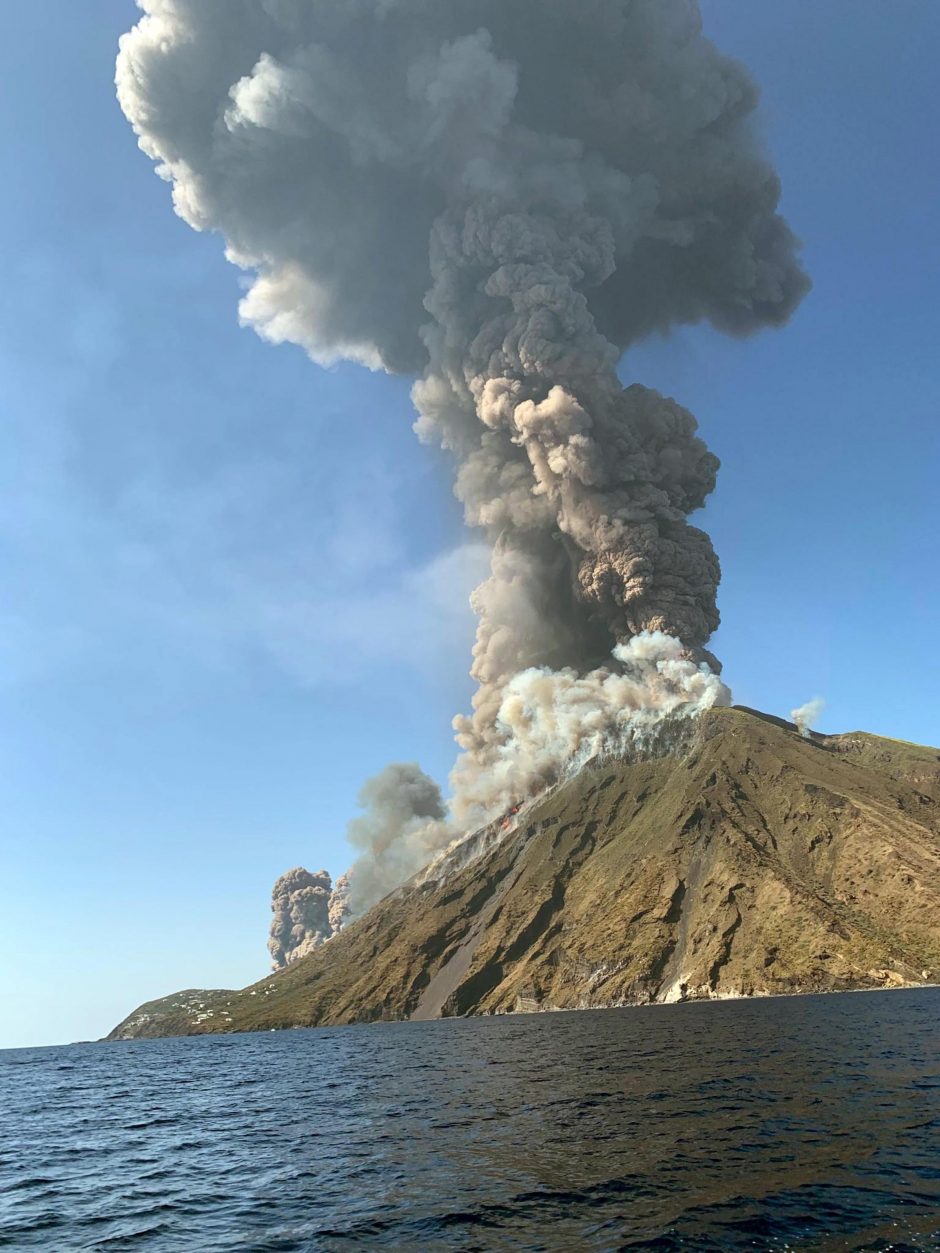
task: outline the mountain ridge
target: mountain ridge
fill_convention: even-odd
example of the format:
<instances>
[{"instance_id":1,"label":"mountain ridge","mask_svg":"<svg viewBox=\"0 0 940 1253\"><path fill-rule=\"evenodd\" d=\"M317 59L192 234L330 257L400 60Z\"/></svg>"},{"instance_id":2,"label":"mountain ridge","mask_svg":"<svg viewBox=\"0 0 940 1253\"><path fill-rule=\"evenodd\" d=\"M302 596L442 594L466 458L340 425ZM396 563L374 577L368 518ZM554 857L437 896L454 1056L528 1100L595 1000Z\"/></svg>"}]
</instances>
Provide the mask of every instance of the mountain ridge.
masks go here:
<instances>
[{"instance_id":1,"label":"mountain ridge","mask_svg":"<svg viewBox=\"0 0 940 1253\"><path fill-rule=\"evenodd\" d=\"M477 856L452 870L436 863L301 961L238 992L192 990L143 1005L109 1033L111 1039L548 1009L587 1008L696 999L909 986L940 981L940 751L862 732L802 737L790 723L745 707L709 710L676 753L644 760L595 762L529 804L500 832L500 821L475 834Z\"/></svg>"}]
</instances>

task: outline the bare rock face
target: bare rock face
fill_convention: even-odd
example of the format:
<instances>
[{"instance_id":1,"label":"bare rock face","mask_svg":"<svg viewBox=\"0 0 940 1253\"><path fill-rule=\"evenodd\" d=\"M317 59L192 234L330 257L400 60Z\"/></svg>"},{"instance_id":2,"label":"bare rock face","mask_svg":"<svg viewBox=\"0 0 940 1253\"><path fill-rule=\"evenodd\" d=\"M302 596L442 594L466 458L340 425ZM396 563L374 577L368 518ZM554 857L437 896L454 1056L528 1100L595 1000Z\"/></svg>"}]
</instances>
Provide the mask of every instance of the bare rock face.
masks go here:
<instances>
[{"instance_id":1,"label":"bare rock face","mask_svg":"<svg viewBox=\"0 0 940 1253\"><path fill-rule=\"evenodd\" d=\"M296 867L281 875L275 883L272 895L272 909L273 915L268 946L274 970L280 970L312 952L332 935L329 910L332 887L331 877L325 869L314 874L301 867Z\"/></svg>"}]
</instances>

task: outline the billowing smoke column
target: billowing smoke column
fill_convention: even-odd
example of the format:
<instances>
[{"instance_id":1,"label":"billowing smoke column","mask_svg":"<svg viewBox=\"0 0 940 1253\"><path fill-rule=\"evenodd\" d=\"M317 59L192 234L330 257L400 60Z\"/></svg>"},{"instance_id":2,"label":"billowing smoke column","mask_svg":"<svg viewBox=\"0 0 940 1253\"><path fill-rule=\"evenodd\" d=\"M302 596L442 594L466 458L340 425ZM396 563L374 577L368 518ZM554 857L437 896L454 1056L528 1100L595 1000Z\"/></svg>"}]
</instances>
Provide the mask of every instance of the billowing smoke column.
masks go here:
<instances>
[{"instance_id":1,"label":"billowing smoke column","mask_svg":"<svg viewBox=\"0 0 940 1253\"><path fill-rule=\"evenodd\" d=\"M324 870L314 874L298 866L280 876L276 882L272 894L272 920L268 945L274 969L280 969L305 956L331 936L332 930L329 919L329 908L332 883L330 875Z\"/></svg>"},{"instance_id":2,"label":"billowing smoke column","mask_svg":"<svg viewBox=\"0 0 940 1253\"><path fill-rule=\"evenodd\" d=\"M697 436L695 419L677 403L637 384L622 388L615 369L623 350L642 336L704 319L737 336L785 321L807 288L792 233L777 212L780 185L748 125L758 94L746 71L705 39L694 0L144 0L145 17L122 41L116 78L121 106L172 189L177 212L194 227L222 233L230 260L254 273L240 316L269 340L297 342L322 363L344 357L416 375L417 432L452 451L467 522L484 530L492 545L492 572L472 598L479 620L472 671L479 685L472 715L455 721L462 754L453 775L455 819L463 826L539 787L567 756L627 736L666 710L681 716L725 695L705 646L717 623L718 562L707 536L687 522L714 487L718 462ZM368 871L362 858L350 881L350 899ZM396 861L385 832L382 859ZM403 839L417 843L410 817Z\"/></svg>"}]
</instances>

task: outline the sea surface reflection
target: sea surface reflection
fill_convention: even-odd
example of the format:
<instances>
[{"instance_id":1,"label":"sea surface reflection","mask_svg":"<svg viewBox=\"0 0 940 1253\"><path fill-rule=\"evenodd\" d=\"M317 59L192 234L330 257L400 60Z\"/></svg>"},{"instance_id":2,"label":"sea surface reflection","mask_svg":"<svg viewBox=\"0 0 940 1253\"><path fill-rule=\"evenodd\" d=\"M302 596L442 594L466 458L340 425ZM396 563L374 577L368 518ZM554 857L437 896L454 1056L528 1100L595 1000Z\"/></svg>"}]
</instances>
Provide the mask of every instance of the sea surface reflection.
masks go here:
<instances>
[{"instance_id":1,"label":"sea surface reflection","mask_svg":"<svg viewBox=\"0 0 940 1253\"><path fill-rule=\"evenodd\" d=\"M813 1249L940 1249L940 990L931 990L721 1003L18 1050L0 1052L0 1246L65 1250L346 1250L383 1247L414 1250Z\"/></svg>"}]
</instances>

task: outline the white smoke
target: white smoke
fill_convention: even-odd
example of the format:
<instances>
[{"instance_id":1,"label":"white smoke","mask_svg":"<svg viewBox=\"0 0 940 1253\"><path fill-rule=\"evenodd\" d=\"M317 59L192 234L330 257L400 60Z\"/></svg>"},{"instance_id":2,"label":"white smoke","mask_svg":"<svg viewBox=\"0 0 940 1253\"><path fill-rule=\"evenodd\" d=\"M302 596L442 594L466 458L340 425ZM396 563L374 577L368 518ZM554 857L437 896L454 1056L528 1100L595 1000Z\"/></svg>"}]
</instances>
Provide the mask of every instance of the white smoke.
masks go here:
<instances>
[{"instance_id":1,"label":"white smoke","mask_svg":"<svg viewBox=\"0 0 940 1253\"><path fill-rule=\"evenodd\" d=\"M665 723L693 718L713 706L730 704L731 692L707 664L691 661L681 641L660 632L644 632L614 649L612 664L581 675L571 668L555 671L535 666L516 675L506 685L496 719L500 734L493 749L484 760L469 754L460 757L454 772L456 818L465 827L480 825L506 808L509 800L516 803L541 791L569 772L598 757L631 755L662 744L661 731Z\"/></svg>"},{"instance_id":2,"label":"white smoke","mask_svg":"<svg viewBox=\"0 0 940 1253\"><path fill-rule=\"evenodd\" d=\"M464 752L451 775L454 794L448 814L439 787L413 763L393 763L364 785L358 800L366 812L349 823L346 839L362 853L339 881L330 900L330 920L333 931L362 913L452 845L462 834L482 826L598 758L627 757L669 750L685 732L690 721L711 707L731 704L731 691L705 662L693 662L682 642L661 632L644 632L615 648L608 664L581 676L572 668L531 667L515 675L502 690L502 699L494 720L497 733L486 757Z\"/></svg>"},{"instance_id":3,"label":"white smoke","mask_svg":"<svg viewBox=\"0 0 940 1253\"><path fill-rule=\"evenodd\" d=\"M815 697L802 705L792 710L790 714L791 720L795 723L798 730L804 738L809 738L813 727L825 708L825 700L820 697Z\"/></svg>"}]
</instances>

